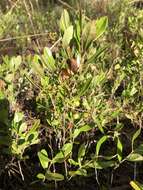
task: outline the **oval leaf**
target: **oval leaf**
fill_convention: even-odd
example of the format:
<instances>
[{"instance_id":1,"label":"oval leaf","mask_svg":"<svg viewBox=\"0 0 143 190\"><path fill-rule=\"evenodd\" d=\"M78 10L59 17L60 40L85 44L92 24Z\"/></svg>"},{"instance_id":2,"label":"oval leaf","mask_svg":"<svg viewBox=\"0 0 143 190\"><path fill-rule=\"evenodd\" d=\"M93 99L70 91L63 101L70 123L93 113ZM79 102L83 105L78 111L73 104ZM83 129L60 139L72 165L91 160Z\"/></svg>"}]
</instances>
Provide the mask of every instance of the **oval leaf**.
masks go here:
<instances>
[{"instance_id":1,"label":"oval leaf","mask_svg":"<svg viewBox=\"0 0 143 190\"><path fill-rule=\"evenodd\" d=\"M142 190L143 189L143 185L141 185L136 181L130 181L130 183L131 187L135 190Z\"/></svg>"},{"instance_id":2,"label":"oval leaf","mask_svg":"<svg viewBox=\"0 0 143 190\"><path fill-rule=\"evenodd\" d=\"M56 181L60 181L64 180L64 176L63 175L58 173L46 172L45 176L47 180L52 181L52 180Z\"/></svg>"},{"instance_id":3,"label":"oval leaf","mask_svg":"<svg viewBox=\"0 0 143 190\"><path fill-rule=\"evenodd\" d=\"M88 125L86 125L78 129L75 129L73 134L73 138L75 138L82 132L86 132L92 129L93 128Z\"/></svg>"},{"instance_id":4,"label":"oval leaf","mask_svg":"<svg viewBox=\"0 0 143 190\"><path fill-rule=\"evenodd\" d=\"M68 143L64 145L59 153L58 152L54 158L53 157L52 163L57 163L55 162L59 163L62 163L65 159L68 155L69 157L69 155L72 151L72 147L73 147L72 143Z\"/></svg>"},{"instance_id":5,"label":"oval leaf","mask_svg":"<svg viewBox=\"0 0 143 190\"><path fill-rule=\"evenodd\" d=\"M38 153L38 157L42 166L44 169L48 167L49 160L48 157L47 151L44 149L43 149L39 152Z\"/></svg>"},{"instance_id":6,"label":"oval leaf","mask_svg":"<svg viewBox=\"0 0 143 190\"><path fill-rule=\"evenodd\" d=\"M86 150L86 146L84 142L80 147L78 153L78 160L81 160L85 155Z\"/></svg>"},{"instance_id":7,"label":"oval leaf","mask_svg":"<svg viewBox=\"0 0 143 190\"><path fill-rule=\"evenodd\" d=\"M41 173L39 173L36 177L43 180L44 178L45 180L45 175Z\"/></svg>"},{"instance_id":8,"label":"oval leaf","mask_svg":"<svg viewBox=\"0 0 143 190\"><path fill-rule=\"evenodd\" d=\"M143 161L143 156L137 153L136 153L132 152L134 153L129 154L126 159L128 161L135 162L139 161L137 162L142 161Z\"/></svg>"},{"instance_id":9,"label":"oval leaf","mask_svg":"<svg viewBox=\"0 0 143 190\"><path fill-rule=\"evenodd\" d=\"M105 17L101 17L101 18L96 20L96 39L98 39L105 31L108 25L108 19L105 15Z\"/></svg>"},{"instance_id":10,"label":"oval leaf","mask_svg":"<svg viewBox=\"0 0 143 190\"><path fill-rule=\"evenodd\" d=\"M50 48L46 47L44 49L44 53L43 58L45 66L51 71L55 71L56 70L55 61L54 59L51 51Z\"/></svg>"},{"instance_id":11,"label":"oval leaf","mask_svg":"<svg viewBox=\"0 0 143 190\"><path fill-rule=\"evenodd\" d=\"M64 35L62 41L64 49L65 48L68 46L73 36L73 26L72 25L70 26L65 30Z\"/></svg>"},{"instance_id":12,"label":"oval leaf","mask_svg":"<svg viewBox=\"0 0 143 190\"><path fill-rule=\"evenodd\" d=\"M113 167L117 164L116 163L115 161L101 161L97 162L94 162L89 164L88 166L92 168L100 169L104 169L109 167Z\"/></svg>"},{"instance_id":13,"label":"oval leaf","mask_svg":"<svg viewBox=\"0 0 143 190\"><path fill-rule=\"evenodd\" d=\"M84 169L79 169L75 171L70 171L69 174L71 176L77 176L75 175L83 176L87 176L87 171Z\"/></svg>"},{"instance_id":14,"label":"oval leaf","mask_svg":"<svg viewBox=\"0 0 143 190\"><path fill-rule=\"evenodd\" d=\"M64 9L61 16L60 23L60 28L63 33L70 25L70 18L67 10L65 9Z\"/></svg>"},{"instance_id":15,"label":"oval leaf","mask_svg":"<svg viewBox=\"0 0 143 190\"><path fill-rule=\"evenodd\" d=\"M21 124L19 128L19 133L22 133L26 131L27 130L27 126L26 122L25 122Z\"/></svg>"}]
</instances>

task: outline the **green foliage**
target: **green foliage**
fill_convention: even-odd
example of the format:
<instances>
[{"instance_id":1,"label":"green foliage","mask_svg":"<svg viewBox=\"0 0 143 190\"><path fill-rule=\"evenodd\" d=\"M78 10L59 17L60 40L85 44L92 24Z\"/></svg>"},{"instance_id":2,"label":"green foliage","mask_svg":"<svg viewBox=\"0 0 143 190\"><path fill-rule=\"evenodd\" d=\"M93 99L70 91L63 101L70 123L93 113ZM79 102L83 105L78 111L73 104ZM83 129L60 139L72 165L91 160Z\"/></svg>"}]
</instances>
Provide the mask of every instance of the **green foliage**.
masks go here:
<instances>
[{"instance_id":1,"label":"green foliage","mask_svg":"<svg viewBox=\"0 0 143 190\"><path fill-rule=\"evenodd\" d=\"M65 30L64 35L62 41L63 42L63 46L64 48L68 47L69 44L73 36L73 26L70 26Z\"/></svg>"},{"instance_id":2,"label":"green foliage","mask_svg":"<svg viewBox=\"0 0 143 190\"><path fill-rule=\"evenodd\" d=\"M51 173L51 165L65 164L65 174L67 179L70 179L75 176L78 175L88 176L88 172L90 168L101 169L112 167L119 167L125 160L130 161L142 161L142 154L139 154L134 148L136 139L140 134L140 129L138 129L136 133L133 134L130 146L132 146L132 152L127 155L124 155L124 144L122 141L122 128L123 126L122 119L130 118L133 124L138 121L136 116L129 114L133 113L126 110L125 105L132 109L129 99L139 92L134 86L137 86L136 82L127 81L127 69L126 67L118 65L109 66L104 64L106 61L106 48L101 45L97 45L100 36L107 31L108 20L106 16L99 19L91 21L87 21L83 14L82 18L77 17L74 24L70 19L68 12L64 9L60 22L62 41L62 47L57 55L54 62L60 64L55 66L55 73L52 74L48 66L46 68L41 58L39 63L43 68L48 69L48 72L42 77L41 90L37 99L39 106L39 110L45 110L47 119L47 122L57 135L57 138L62 139L62 142L67 143L64 145L60 144L61 148L59 152L49 158L47 155L47 163L50 162L44 169ZM84 141L78 148L77 159L72 150L76 145L80 144L80 137L94 130L98 130L103 134L96 139L95 147L95 152L91 154L89 159L87 144ZM68 58L78 60L78 56L80 59L79 65L77 71L72 71L72 68L65 64ZM63 81L61 77L61 72L62 68L71 70L70 77ZM122 127L109 129L108 126L112 126L115 120L116 119L122 122L117 125ZM125 86L120 96L116 93L124 81ZM117 151L114 147L109 147L105 145L111 142L115 142ZM76 170L70 170L67 163L70 163L71 167L76 167ZM102 148L107 147L107 152L106 150L103 156ZM125 90L129 88L129 96L125 94ZM113 81L113 86L109 86L111 81ZM111 133L114 133L114 137L112 137ZM46 179L46 177L41 177L42 179ZM102 63L98 62L102 59ZM138 119L140 115L138 111ZM52 180L56 180L54 176ZM128 77L133 77L131 74ZM61 56L59 61L59 55ZM51 112L48 111L50 108Z\"/></svg>"},{"instance_id":3,"label":"green foliage","mask_svg":"<svg viewBox=\"0 0 143 190\"><path fill-rule=\"evenodd\" d=\"M142 38L142 15L139 11L136 18L132 8L127 12L120 10L116 16L115 21L111 24L109 15L94 19L87 18L84 11L79 10L74 12L74 16L65 9L63 11L59 23L59 40L50 48L45 46L42 53L26 56L18 56L10 58L7 56L3 57L3 62L0 66L0 93L0 125L2 126L0 130L0 146L2 153L7 152L11 157L15 157L18 161L26 158L26 150L33 150L32 145L38 145L35 153L39 160L35 162L42 170L36 171L38 180L42 180L45 184L49 181L68 181L72 178L78 176L88 177L95 174L98 182L98 170L103 174L109 167L114 174L117 168L128 162L137 164L143 162L143 144L141 136L142 132L142 120L143 70L142 57L143 53ZM134 189L140 189L140 185L132 180L130 184ZM57 43L60 43L56 52L52 52ZM9 118L9 108L12 114Z\"/></svg>"},{"instance_id":4,"label":"green foliage","mask_svg":"<svg viewBox=\"0 0 143 190\"><path fill-rule=\"evenodd\" d=\"M32 125L30 129L28 129L26 122L23 122L23 113L17 112L15 112L14 118L11 125L11 134L13 138L12 137L11 147L11 151L13 155L15 155L21 159L23 158L23 155L25 151L25 149L30 147L31 145L39 143L38 133L39 127L39 121L37 120L36 122L36 119L33 125Z\"/></svg>"},{"instance_id":5,"label":"green foliage","mask_svg":"<svg viewBox=\"0 0 143 190\"><path fill-rule=\"evenodd\" d=\"M136 181L131 181L130 183L131 187L135 190L142 190L143 189L143 185Z\"/></svg>"},{"instance_id":6,"label":"green foliage","mask_svg":"<svg viewBox=\"0 0 143 190\"><path fill-rule=\"evenodd\" d=\"M71 24L70 23L70 19L68 11L65 9L64 9L61 16L60 23L60 28L62 32L66 32L65 31Z\"/></svg>"},{"instance_id":7,"label":"green foliage","mask_svg":"<svg viewBox=\"0 0 143 190\"><path fill-rule=\"evenodd\" d=\"M39 153L38 151L38 156L41 164L44 169L48 167L48 160L49 162L47 151L44 149L42 149Z\"/></svg>"}]
</instances>

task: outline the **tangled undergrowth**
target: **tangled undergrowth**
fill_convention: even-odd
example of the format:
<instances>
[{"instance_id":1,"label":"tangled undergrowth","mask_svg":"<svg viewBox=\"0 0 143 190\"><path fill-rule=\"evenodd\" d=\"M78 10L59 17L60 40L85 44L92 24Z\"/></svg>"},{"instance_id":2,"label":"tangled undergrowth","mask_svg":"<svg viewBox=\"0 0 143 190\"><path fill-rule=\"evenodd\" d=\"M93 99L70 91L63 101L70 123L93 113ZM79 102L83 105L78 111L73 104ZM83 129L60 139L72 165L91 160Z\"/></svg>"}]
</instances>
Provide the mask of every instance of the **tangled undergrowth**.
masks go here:
<instances>
[{"instance_id":1,"label":"tangled undergrowth","mask_svg":"<svg viewBox=\"0 0 143 190\"><path fill-rule=\"evenodd\" d=\"M5 190L12 189L58 189L118 189L142 189L143 178L142 180L143 142L142 137L143 107L142 103L143 95L143 12L133 7L131 3L124 1L121 5L120 9L111 22L108 14L95 20L87 17L81 9L73 13L64 9L59 22L59 29L58 40L50 47L46 47L40 52L27 55L20 55L11 57L7 56L3 56L0 66L0 157L0 187Z\"/></svg>"}]
</instances>

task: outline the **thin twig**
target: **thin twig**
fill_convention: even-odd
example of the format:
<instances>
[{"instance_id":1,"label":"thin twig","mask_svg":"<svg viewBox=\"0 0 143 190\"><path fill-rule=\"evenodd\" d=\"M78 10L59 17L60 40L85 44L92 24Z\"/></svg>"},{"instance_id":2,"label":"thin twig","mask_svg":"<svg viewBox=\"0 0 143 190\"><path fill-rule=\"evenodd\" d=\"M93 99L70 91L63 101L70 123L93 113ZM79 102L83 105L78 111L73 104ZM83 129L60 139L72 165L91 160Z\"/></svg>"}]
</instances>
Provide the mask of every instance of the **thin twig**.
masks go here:
<instances>
[{"instance_id":1,"label":"thin twig","mask_svg":"<svg viewBox=\"0 0 143 190\"><path fill-rule=\"evenodd\" d=\"M58 2L70 9L74 11L76 11L76 9L75 9L67 3L61 0L58 0Z\"/></svg>"},{"instance_id":2,"label":"thin twig","mask_svg":"<svg viewBox=\"0 0 143 190\"><path fill-rule=\"evenodd\" d=\"M69 9L73 10L73 11L77 12L78 11L67 3L61 0L58 0L59 4L60 2L61 4ZM88 20L86 21L90 21L92 20L88 17L86 16L84 17Z\"/></svg>"},{"instance_id":3,"label":"thin twig","mask_svg":"<svg viewBox=\"0 0 143 190\"><path fill-rule=\"evenodd\" d=\"M0 39L0 42L5 42L19 39L29 38L41 36L44 36L50 33L48 32L44 32L46 33L41 33L33 34L29 35L31 34L27 35L19 36L13 37L2 39Z\"/></svg>"},{"instance_id":4,"label":"thin twig","mask_svg":"<svg viewBox=\"0 0 143 190\"><path fill-rule=\"evenodd\" d=\"M62 39L63 38L59 38L50 48L51 51Z\"/></svg>"},{"instance_id":5,"label":"thin twig","mask_svg":"<svg viewBox=\"0 0 143 190\"><path fill-rule=\"evenodd\" d=\"M20 163L20 161L18 161L19 171L21 175L23 182L24 180L24 175L23 175Z\"/></svg>"},{"instance_id":6,"label":"thin twig","mask_svg":"<svg viewBox=\"0 0 143 190\"><path fill-rule=\"evenodd\" d=\"M17 0L14 4L10 9L7 14L11 13L13 10L17 5L20 0Z\"/></svg>"},{"instance_id":7,"label":"thin twig","mask_svg":"<svg viewBox=\"0 0 143 190\"><path fill-rule=\"evenodd\" d=\"M33 17L31 13L32 12L33 14L33 7L30 1L29 1L31 8L31 10L29 10L29 7L25 0L23 2L28 16L29 18L30 23L34 33L35 35L36 33L34 25L32 18ZM36 43L38 47L40 53L40 45L38 39L36 39Z\"/></svg>"}]
</instances>

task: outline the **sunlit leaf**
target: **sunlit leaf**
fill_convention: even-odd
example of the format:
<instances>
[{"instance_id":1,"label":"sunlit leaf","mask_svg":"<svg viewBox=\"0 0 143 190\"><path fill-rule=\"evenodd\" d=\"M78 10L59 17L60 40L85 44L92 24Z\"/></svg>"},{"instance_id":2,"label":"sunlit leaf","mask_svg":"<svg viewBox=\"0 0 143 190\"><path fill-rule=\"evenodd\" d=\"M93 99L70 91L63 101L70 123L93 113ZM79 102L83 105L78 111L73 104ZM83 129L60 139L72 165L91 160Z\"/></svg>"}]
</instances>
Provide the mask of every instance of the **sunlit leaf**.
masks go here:
<instances>
[{"instance_id":1,"label":"sunlit leaf","mask_svg":"<svg viewBox=\"0 0 143 190\"><path fill-rule=\"evenodd\" d=\"M40 172L37 176L37 178L42 179L42 180L45 179L45 175L41 173Z\"/></svg>"},{"instance_id":2,"label":"sunlit leaf","mask_svg":"<svg viewBox=\"0 0 143 190\"><path fill-rule=\"evenodd\" d=\"M68 44L69 46L71 39L72 41L73 33L73 26L72 25L70 26L65 30L64 35L62 40L63 46L64 48L68 47Z\"/></svg>"},{"instance_id":3,"label":"sunlit leaf","mask_svg":"<svg viewBox=\"0 0 143 190\"><path fill-rule=\"evenodd\" d=\"M109 167L113 167L117 164L116 163L115 161L97 161L99 162L95 161L94 162L89 164L88 166L92 168L100 169L104 169Z\"/></svg>"},{"instance_id":4,"label":"sunlit leaf","mask_svg":"<svg viewBox=\"0 0 143 190\"><path fill-rule=\"evenodd\" d=\"M44 49L44 53L43 58L45 66L51 71L55 71L56 70L55 61L54 59L51 51L50 48L46 47Z\"/></svg>"},{"instance_id":5,"label":"sunlit leaf","mask_svg":"<svg viewBox=\"0 0 143 190\"><path fill-rule=\"evenodd\" d=\"M61 16L60 23L60 27L61 31L65 32L64 31L70 26L70 18L67 10L65 9L64 9Z\"/></svg>"},{"instance_id":6,"label":"sunlit leaf","mask_svg":"<svg viewBox=\"0 0 143 190\"><path fill-rule=\"evenodd\" d=\"M73 145L72 143L68 143L66 144L62 147L62 151L65 157L69 155L71 153Z\"/></svg>"},{"instance_id":7,"label":"sunlit leaf","mask_svg":"<svg viewBox=\"0 0 143 190\"><path fill-rule=\"evenodd\" d=\"M84 142L80 147L78 153L78 160L80 161L85 155L86 150L86 146Z\"/></svg>"},{"instance_id":8,"label":"sunlit leaf","mask_svg":"<svg viewBox=\"0 0 143 190\"><path fill-rule=\"evenodd\" d=\"M14 123L19 123L23 118L23 113L21 112L15 112L14 119Z\"/></svg>"},{"instance_id":9,"label":"sunlit leaf","mask_svg":"<svg viewBox=\"0 0 143 190\"><path fill-rule=\"evenodd\" d=\"M109 137L105 135L106 136L101 137L97 143L96 148L96 156L100 155L99 154L99 153L101 146Z\"/></svg>"},{"instance_id":10,"label":"sunlit leaf","mask_svg":"<svg viewBox=\"0 0 143 190\"><path fill-rule=\"evenodd\" d=\"M122 154L123 146L118 136L117 138L117 155L119 162L122 160Z\"/></svg>"},{"instance_id":11,"label":"sunlit leaf","mask_svg":"<svg viewBox=\"0 0 143 190\"><path fill-rule=\"evenodd\" d=\"M61 163L65 160L68 155L69 157L70 152L71 153L73 145L71 144L73 143L68 143L64 145L59 153L57 153L55 157L52 159L52 163L57 163L55 162Z\"/></svg>"},{"instance_id":12,"label":"sunlit leaf","mask_svg":"<svg viewBox=\"0 0 143 190\"><path fill-rule=\"evenodd\" d=\"M138 162L143 161L143 156L137 153L132 152L132 153L129 154L126 159L128 161L134 162Z\"/></svg>"},{"instance_id":13,"label":"sunlit leaf","mask_svg":"<svg viewBox=\"0 0 143 190\"><path fill-rule=\"evenodd\" d=\"M91 45L96 38L96 21L94 20L91 21L85 24L84 28L83 29L82 36L84 44L82 45L84 45L84 49L86 50L90 49L88 48L92 46Z\"/></svg>"},{"instance_id":14,"label":"sunlit leaf","mask_svg":"<svg viewBox=\"0 0 143 190\"><path fill-rule=\"evenodd\" d=\"M86 125L79 128L80 129L75 129L73 134L73 138L76 138L80 133L85 132L86 132L92 129L92 127L88 125Z\"/></svg>"},{"instance_id":15,"label":"sunlit leaf","mask_svg":"<svg viewBox=\"0 0 143 190\"><path fill-rule=\"evenodd\" d=\"M105 17L102 17L96 20L96 39L97 39L106 31L108 24L108 19L105 15Z\"/></svg>"},{"instance_id":16,"label":"sunlit leaf","mask_svg":"<svg viewBox=\"0 0 143 190\"><path fill-rule=\"evenodd\" d=\"M108 47L104 47L104 48L93 49L93 51L90 56L90 58L89 56L87 62L90 63L94 62L97 58L101 57L103 53L104 53L107 48ZM90 51L91 51L91 50L90 49ZM89 53L90 55L90 52Z\"/></svg>"},{"instance_id":17,"label":"sunlit leaf","mask_svg":"<svg viewBox=\"0 0 143 190\"><path fill-rule=\"evenodd\" d=\"M87 176L87 171L84 169L79 169L75 171L69 171L69 175L72 176L77 176L75 175L83 176Z\"/></svg>"},{"instance_id":18,"label":"sunlit leaf","mask_svg":"<svg viewBox=\"0 0 143 190\"><path fill-rule=\"evenodd\" d=\"M36 73L41 76L43 77L44 75L44 70L40 64L39 60L41 60L40 56L38 55L34 55L33 62L32 60L33 64L32 62L32 67L35 72Z\"/></svg>"},{"instance_id":19,"label":"sunlit leaf","mask_svg":"<svg viewBox=\"0 0 143 190\"><path fill-rule=\"evenodd\" d=\"M83 96L88 90L90 87L92 80L92 78L88 78L84 84L82 86L78 94L79 96Z\"/></svg>"},{"instance_id":20,"label":"sunlit leaf","mask_svg":"<svg viewBox=\"0 0 143 190\"><path fill-rule=\"evenodd\" d=\"M18 57L12 57L9 64L10 64L10 66L14 72L14 69L16 71L19 67L22 62L22 57L20 56L16 56Z\"/></svg>"},{"instance_id":21,"label":"sunlit leaf","mask_svg":"<svg viewBox=\"0 0 143 190\"><path fill-rule=\"evenodd\" d=\"M39 152L38 153L38 157L42 166L44 169L48 167L49 161L48 155L46 150L44 149L43 149Z\"/></svg>"},{"instance_id":22,"label":"sunlit leaf","mask_svg":"<svg viewBox=\"0 0 143 190\"><path fill-rule=\"evenodd\" d=\"M72 159L68 159L68 161L71 165L78 166L80 164Z\"/></svg>"},{"instance_id":23,"label":"sunlit leaf","mask_svg":"<svg viewBox=\"0 0 143 190\"><path fill-rule=\"evenodd\" d=\"M45 175L45 178L50 181L54 180L55 181L63 181L64 180L64 176L63 175L58 173L54 173L47 171Z\"/></svg>"},{"instance_id":24,"label":"sunlit leaf","mask_svg":"<svg viewBox=\"0 0 143 190\"><path fill-rule=\"evenodd\" d=\"M133 151L134 142L138 137L139 136L141 132L141 128L139 128L134 134L132 138L132 149Z\"/></svg>"},{"instance_id":25,"label":"sunlit leaf","mask_svg":"<svg viewBox=\"0 0 143 190\"><path fill-rule=\"evenodd\" d=\"M27 128L27 124L25 122L21 124L19 128L19 133L21 133L25 132Z\"/></svg>"},{"instance_id":26,"label":"sunlit leaf","mask_svg":"<svg viewBox=\"0 0 143 190\"><path fill-rule=\"evenodd\" d=\"M36 129L39 129L40 125L40 120L35 120L28 133L30 134L38 130Z\"/></svg>"},{"instance_id":27,"label":"sunlit leaf","mask_svg":"<svg viewBox=\"0 0 143 190\"><path fill-rule=\"evenodd\" d=\"M131 187L135 190L143 190L143 185L142 185L136 181L130 181L130 183Z\"/></svg>"}]
</instances>

